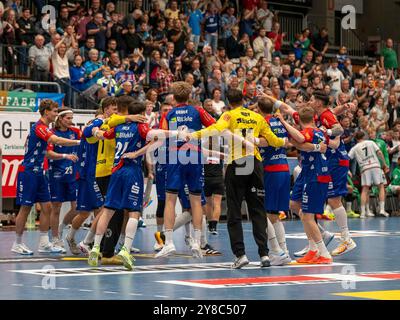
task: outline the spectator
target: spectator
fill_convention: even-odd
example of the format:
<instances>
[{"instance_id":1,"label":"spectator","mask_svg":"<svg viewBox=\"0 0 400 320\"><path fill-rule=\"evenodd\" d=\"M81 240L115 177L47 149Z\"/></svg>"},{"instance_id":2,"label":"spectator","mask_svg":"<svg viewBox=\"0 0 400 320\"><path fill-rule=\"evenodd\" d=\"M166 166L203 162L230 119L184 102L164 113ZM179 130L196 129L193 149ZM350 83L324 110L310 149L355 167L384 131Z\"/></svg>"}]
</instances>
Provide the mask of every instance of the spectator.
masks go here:
<instances>
[{"instance_id":1,"label":"spectator","mask_svg":"<svg viewBox=\"0 0 400 320\"><path fill-rule=\"evenodd\" d=\"M205 38L206 44L208 44L211 46L213 54L216 54L218 45L218 30L220 26L220 18L216 7L213 3L209 3L207 7L207 10L204 16L203 22L204 24Z\"/></svg>"},{"instance_id":2,"label":"spectator","mask_svg":"<svg viewBox=\"0 0 400 320\"><path fill-rule=\"evenodd\" d=\"M178 3L176 0L172 0L170 3L170 7L169 8L165 10L165 17L168 19L174 20L178 20L179 18L179 12L180 12L178 8Z\"/></svg>"},{"instance_id":3,"label":"spectator","mask_svg":"<svg viewBox=\"0 0 400 320\"><path fill-rule=\"evenodd\" d=\"M282 43L283 45L283 40L286 36L286 33L281 33L280 29L280 25L277 21L275 24L274 22L271 32L269 32L267 36L271 39L274 44L274 50L273 56L277 56L281 57L282 53L281 54Z\"/></svg>"},{"instance_id":4,"label":"spectator","mask_svg":"<svg viewBox=\"0 0 400 320\"><path fill-rule=\"evenodd\" d=\"M106 47L106 35L107 27L104 22L103 14L98 12L94 16L93 21L88 23L86 27L87 35L90 36L94 36L95 39L96 49L100 51L105 51Z\"/></svg>"},{"instance_id":5,"label":"spectator","mask_svg":"<svg viewBox=\"0 0 400 320\"><path fill-rule=\"evenodd\" d=\"M91 49L89 52L89 60L84 63L85 72L85 76L87 79L87 87L88 89L97 84L97 82L101 77L101 73L103 69L103 64L100 60L99 57L99 53L97 49Z\"/></svg>"},{"instance_id":6,"label":"spectator","mask_svg":"<svg viewBox=\"0 0 400 320\"><path fill-rule=\"evenodd\" d=\"M182 28L182 24L180 20L176 19L173 24L173 29L168 32L168 40L174 43L174 55L176 56L180 56L183 51L185 47L185 43L187 36L187 35Z\"/></svg>"},{"instance_id":7,"label":"spectator","mask_svg":"<svg viewBox=\"0 0 400 320\"><path fill-rule=\"evenodd\" d=\"M158 93L160 97L160 100L163 101L165 97L169 92L169 88L172 83L174 80L174 76L171 71L170 71L168 62L164 59L160 61L160 68L157 73L157 81L159 84Z\"/></svg>"},{"instance_id":8,"label":"spectator","mask_svg":"<svg viewBox=\"0 0 400 320\"><path fill-rule=\"evenodd\" d=\"M208 81L207 89L210 97L211 97L213 92L215 88L219 88L221 93L221 97L220 98L221 100L225 100L225 95L227 91L227 86L222 77L222 73L221 70L215 69L212 75Z\"/></svg>"},{"instance_id":9,"label":"spectator","mask_svg":"<svg viewBox=\"0 0 400 320\"><path fill-rule=\"evenodd\" d=\"M272 26L274 21L277 22L277 15L273 13L268 9L268 5L267 1L263 0L261 3L260 9L258 9L257 14L257 19L261 25L264 30L265 28L266 32L271 32L272 30Z\"/></svg>"},{"instance_id":10,"label":"spectator","mask_svg":"<svg viewBox=\"0 0 400 320\"><path fill-rule=\"evenodd\" d=\"M214 109L216 114L219 116L221 115L223 111L226 106L224 101L221 100L221 89L217 87L217 88L214 89L211 96L212 96L212 103L213 109Z\"/></svg>"},{"instance_id":11,"label":"spectator","mask_svg":"<svg viewBox=\"0 0 400 320\"><path fill-rule=\"evenodd\" d=\"M80 55L76 55L74 58L74 63L72 67L70 67L70 73L71 87L80 92L86 90L86 84L85 69L83 66L83 59Z\"/></svg>"},{"instance_id":12,"label":"spectator","mask_svg":"<svg viewBox=\"0 0 400 320\"><path fill-rule=\"evenodd\" d=\"M310 47L311 51L312 51L316 54L321 53L324 57L329 48L329 42L328 29L326 28L321 28L320 32L317 34L313 36Z\"/></svg>"},{"instance_id":13,"label":"spectator","mask_svg":"<svg viewBox=\"0 0 400 320\"><path fill-rule=\"evenodd\" d=\"M331 94L336 97L336 95L340 92L341 88L341 83L344 79L344 77L342 73L338 68L338 63L336 59L332 59L332 61L330 67L327 71L326 74L328 78L329 76L329 83L331 86Z\"/></svg>"},{"instance_id":14,"label":"spectator","mask_svg":"<svg viewBox=\"0 0 400 320\"><path fill-rule=\"evenodd\" d=\"M397 53L396 52L393 48L393 41L390 37L386 42L386 47L382 50L380 60L380 67L385 69L388 74L393 74L397 73L398 63Z\"/></svg>"},{"instance_id":15,"label":"spectator","mask_svg":"<svg viewBox=\"0 0 400 320\"><path fill-rule=\"evenodd\" d=\"M49 81L50 61L51 54L47 47L44 46L45 38L41 35L36 35L34 42L35 44L29 48L29 56L30 64L32 75L32 80L37 81L42 81L46 82ZM37 90L40 91L40 86Z\"/></svg>"},{"instance_id":16,"label":"spectator","mask_svg":"<svg viewBox=\"0 0 400 320\"><path fill-rule=\"evenodd\" d=\"M221 18L221 28L222 26L221 42L224 47L226 47L228 39L232 36L232 29L237 23L238 22L234 14L235 14L235 8L231 5L229 5L226 11L226 14L223 14Z\"/></svg>"},{"instance_id":17,"label":"spectator","mask_svg":"<svg viewBox=\"0 0 400 320\"><path fill-rule=\"evenodd\" d=\"M274 46L272 40L267 37L266 34L266 29L262 28L259 31L259 35L253 42L253 46L256 60L265 57L270 63L272 60L272 54L274 50Z\"/></svg>"},{"instance_id":18,"label":"spectator","mask_svg":"<svg viewBox=\"0 0 400 320\"><path fill-rule=\"evenodd\" d=\"M97 82L98 87L106 90L108 96L115 96L116 93L118 88L115 80L112 76L110 67L106 66L102 69L102 76Z\"/></svg>"},{"instance_id":19,"label":"spectator","mask_svg":"<svg viewBox=\"0 0 400 320\"><path fill-rule=\"evenodd\" d=\"M228 56L228 57L232 62L237 64L239 63L239 59L242 54L244 51L244 41L240 39L239 38L239 27L235 25L232 29L232 33L231 37L228 38L227 43L226 52Z\"/></svg>"},{"instance_id":20,"label":"spectator","mask_svg":"<svg viewBox=\"0 0 400 320\"><path fill-rule=\"evenodd\" d=\"M190 39L194 44L194 48L195 52L197 52L201 34L201 25L203 18L203 17L202 13L198 7L198 1L192 1L191 4L191 10L189 16L189 20L188 22L191 29L191 35Z\"/></svg>"}]
</instances>

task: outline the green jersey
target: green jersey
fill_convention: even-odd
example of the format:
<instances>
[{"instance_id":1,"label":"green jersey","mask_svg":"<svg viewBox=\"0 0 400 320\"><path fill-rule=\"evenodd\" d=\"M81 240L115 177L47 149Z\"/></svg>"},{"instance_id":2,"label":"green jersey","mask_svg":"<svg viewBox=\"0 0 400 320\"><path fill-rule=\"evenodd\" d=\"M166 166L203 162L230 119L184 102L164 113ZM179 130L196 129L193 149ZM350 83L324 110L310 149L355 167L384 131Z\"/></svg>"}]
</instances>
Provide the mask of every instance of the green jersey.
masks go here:
<instances>
[{"instance_id":1,"label":"green jersey","mask_svg":"<svg viewBox=\"0 0 400 320\"><path fill-rule=\"evenodd\" d=\"M391 185L398 186L400 186L400 167L396 167L393 172L392 174L392 178Z\"/></svg>"},{"instance_id":2,"label":"green jersey","mask_svg":"<svg viewBox=\"0 0 400 320\"><path fill-rule=\"evenodd\" d=\"M373 140L378 146L383 154L385 161L387 167L390 167L390 163L389 154L387 148L387 146L384 140L380 139L376 138L378 139ZM382 161L379 158L380 162ZM381 164L382 166L382 163Z\"/></svg>"}]
</instances>

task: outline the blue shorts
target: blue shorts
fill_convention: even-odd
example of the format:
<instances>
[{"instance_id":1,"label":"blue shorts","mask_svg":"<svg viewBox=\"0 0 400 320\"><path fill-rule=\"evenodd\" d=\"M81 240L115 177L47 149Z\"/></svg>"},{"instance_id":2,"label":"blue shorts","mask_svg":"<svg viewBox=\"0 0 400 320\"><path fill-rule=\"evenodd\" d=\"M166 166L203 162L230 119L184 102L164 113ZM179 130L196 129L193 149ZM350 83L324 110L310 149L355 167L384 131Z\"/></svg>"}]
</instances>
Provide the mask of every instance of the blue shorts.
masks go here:
<instances>
[{"instance_id":1,"label":"blue shorts","mask_svg":"<svg viewBox=\"0 0 400 320\"><path fill-rule=\"evenodd\" d=\"M290 189L291 177L289 172L264 172L264 184L265 190L264 203L264 207L267 213L277 213L280 211L289 211L290 193Z\"/></svg>"},{"instance_id":2,"label":"blue shorts","mask_svg":"<svg viewBox=\"0 0 400 320\"><path fill-rule=\"evenodd\" d=\"M130 212L141 212L143 205L144 180L141 166L133 165L135 166L124 166L112 174L107 193L104 207L116 210L126 210Z\"/></svg>"},{"instance_id":3,"label":"blue shorts","mask_svg":"<svg viewBox=\"0 0 400 320\"><path fill-rule=\"evenodd\" d=\"M99 187L96 180L90 181L83 179L79 179L77 185L78 183L77 200L77 211L82 211L89 212L99 208L103 206L104 200Z\"/></svg>"},{"instance_id":4,"label":"blue shorts","mask_svg":"<svg viewBox=\"0 0 400 320\"><path fill-rule=\"evenodd\" d=\"M178 196L180 200L182 208L187 210L191 209L191 207L189 195L189 190L187 185L185 185L184 188L183 188L179 191ZM201 195L201 204L202 206L206 205L206 200L204 192L202 190Z\"/></svg>"},{"instance_id":5,"label":"blue shorts","mask_svg":"<svg viewBox=\"0 0 400 320\"><path fill-rule=\"evenodd\" d=\"M175 193L179 193L179 190L183 189L185 184L187 185L190 193L200 195L202 192L204 184L204 169L203 164L179 164L175 164L167 165L167 181L166 188L167 192Z\"/></svg>"},{"instance_id":6,"label":"blue shorts","mask_svg":"<svg viewBox=\"0 0 400 320\"><path fill-rule=\"evenodd\" d=\"M327 183L321 183L316 181L314 182L310 182L305 184L303 189L302 200L302 212L312 214L322 214L324 211L324 206L327 199L328 185Z\"/></svg>"},{"instance_id":7,"label":"blue shorts","mask_svg":"<svg viewBox=\"0 0 400 320\"><path fill-rule=\"evenodd\" d=\"M301 171L293 187L290 199L295 202L302 202L302 197L305 180L303 175Z\"/></svg>"},{"instance_id":8,"label":"blue shorts","mask_svg":"<svg viewBox=\"0 0 400 320\"><path fill-rule=\"evenodd\" d=\"M32 206L36 203L43 203L51 201L49 186L48 178L42 172L39 174L28 171L18 172L17 189L17 205Z\"/></svg>"},{"instance_id":9,"label":"blue shorts","mask_svg":"<svg viewBox=\"0 0 400 320\"><path fill-rule=\"evenodd\" d=\"M167 175L166 170L166 165L164 165L156 164L155 180L157 195L157 199L160 201L165 201L166 197L166 179Z\"/></svg>"},{"instance_id":10,"label":"blue shorts","mask_svg":"<svg viewBox=\"0 0 400 320\"><path fill-rule=\"evenodd\" d=\"M347 180L349 168L348 167L340 166L331 166L333 167L329 167L329 173L332 177L332 181L329 185L328 192L328 199L332 198L341 197L345 197L348 193L347 184Z\"/></svg>"},{"instance_id":11,"label":"blue shorts","mask_svg":"<svg viewBox=\"0 0 400 320\"><path fill-rule=\"evenodd\" d=\"M76 181L64 182L66 181L61 181L58 179L54 179L50 178L49 181L51 198L51 202L61 202L61 203L65 202L76 201L77 197L77 183Z\"/></svg>"}]
</instances>

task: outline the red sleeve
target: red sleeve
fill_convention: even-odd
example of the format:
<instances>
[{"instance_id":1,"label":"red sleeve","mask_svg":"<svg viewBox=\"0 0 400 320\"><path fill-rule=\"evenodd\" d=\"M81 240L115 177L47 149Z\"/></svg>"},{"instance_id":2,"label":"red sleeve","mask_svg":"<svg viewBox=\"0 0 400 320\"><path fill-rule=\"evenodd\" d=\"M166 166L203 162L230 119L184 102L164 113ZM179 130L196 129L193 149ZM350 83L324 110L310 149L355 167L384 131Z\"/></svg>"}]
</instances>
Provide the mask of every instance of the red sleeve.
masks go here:
<instances>
[{"instance_id":1,"label":"red sleeve","mask_svg":"<svg viewBox=\"0 0 400 320\"><path fill-rule=\"evenodd\" d=\"M141 123L138 125L138 129L140 136L144 139L148 138L147 137L148 132L152 129L149 128L149 125L146 123Z\"/></svg>"},{"instance_id":2,"label":"red sleeve","mask_svg":"<svg viewBox=\"0 0 400 320\"><path fill-rule=\"evenodd\" d=\"M79 128L73 127L71 127L70 130L72 131L76 134L77 140L80 140L82 136L82 132Z\"/></svg>"},{"instance_id":3,"label":"red sleeve","mask_svg":"<svg viewBox=\"0 0 400 320\"><path fill-rule=\"evenodd\" d=\"M35 135L39 138L47 142L49 139L54 133L50 131L50 129L46 126L42 124L38 124L35 129Z\"/></svg>"},{"instance_id":4,"label":"red sleeve","mask_svg":"<svg viewBox=\"0 0 400 320\"><path fill-rule=\"evenodd\" d=\"M293 119L298 126L299 124L299 119L300 121L299 114L298 112L294 112L292 116L293 118Z\"/></svg>"},{"instance_id":5,"label":"red sleeve","mask_svg":"<svg viewBox=\"0 0 400 320\"><path fill-rule=\"evenodd\" d=\"M328 111L321 114L320 119L321 123L325 128L330 129L336 124L338 124L338 122L336 116L330 111Z\"/></svg>"},{"instance_id":6,"label":"red sleeve","mask_svg":"<svg viewBox=\"0 0 400 320\"><path fill-rule=\"evenodd\" d=\"M159 124L159 129L166 130L168 130L168 122L166 118L167 114L167 113L164 112L161 117Z\"/></svg>"},{"instance_id":7,"label":"red sleeve","mask_svg":"<svg viewBox=\"0 0 400 320\"><path fill-rule=\"evenodd\" d=\"M199 112L202 124L206 127L208 127L215 123L216 122L214 118L206 111L203 108L196 106L196 110Z\"/></svg>"},{"instance_id":8,"label":"red sleeve","mask_svg":"<svg viewBox=\"0 0 400 320\"><path fill-rule=\"evenodd\" d=\"M103 136L106 139L110 139L108 140L115 139L115 128L113 128L105 132Z\"/></svg>"},{"instance_id":9,"label":"red sleeve","mask_svg":"<svg viewBox=\"0 0 400 320\"><path fill-rule=\"evenodd\" d=\"M54 144L50 144L50 142L47 147L47 151L54 151Z\"/></svg>"},{"instance_id":10,"label":"red sleeve","mask_svg":"<svg viewBox=\"0 0 400 320\"><path fill-rule=\"evenodd\" d=\"M307 128L301 131L301 132L305 138L305 143L312 143L313 141L314 133L312 128Z\"/></svg>"},{"instance_id":11,"label":"red sleeve","mask_svg":"<svg viewBox=\"0 0 400 320\"><path fill-rule=\"evenodd\" d=\"M330 137L325 133L327 132L324 132L324 136L326 140L325 142L328 146L329 145L330 139Z\"/></svg>"}]
</instances>

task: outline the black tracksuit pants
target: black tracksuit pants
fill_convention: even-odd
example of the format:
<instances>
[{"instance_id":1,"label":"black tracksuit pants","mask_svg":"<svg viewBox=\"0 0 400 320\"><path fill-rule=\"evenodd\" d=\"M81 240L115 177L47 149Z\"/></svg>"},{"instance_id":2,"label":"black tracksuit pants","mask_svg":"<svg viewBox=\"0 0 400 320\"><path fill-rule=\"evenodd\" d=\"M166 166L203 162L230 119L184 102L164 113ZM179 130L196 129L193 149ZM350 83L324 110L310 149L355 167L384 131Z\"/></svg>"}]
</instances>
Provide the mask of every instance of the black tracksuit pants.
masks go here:
<instances>
[{"instance_id":1,"label":"black tracksuit pants","mask_svg":"<svg viewBox=\"0 0 400 320\"><path fill-rule=\"evenodd\" d=\"M245 254L245 247L243 239L242 219L241 212L241 205L244 198L247 203L248 209L253 228L253 235L258 247L258 252L260 257L268 255L267 235L266 231L267 227L267 220L264 208L264 194L263 171L262 163L255 158L246 158L247 167L254 161L254 169L244 175L239 172L244 166L234 162L227 167L225 178L226 189L227 209L228 229L232 251L237 258Z\"/></svg>"}]
</instances>

